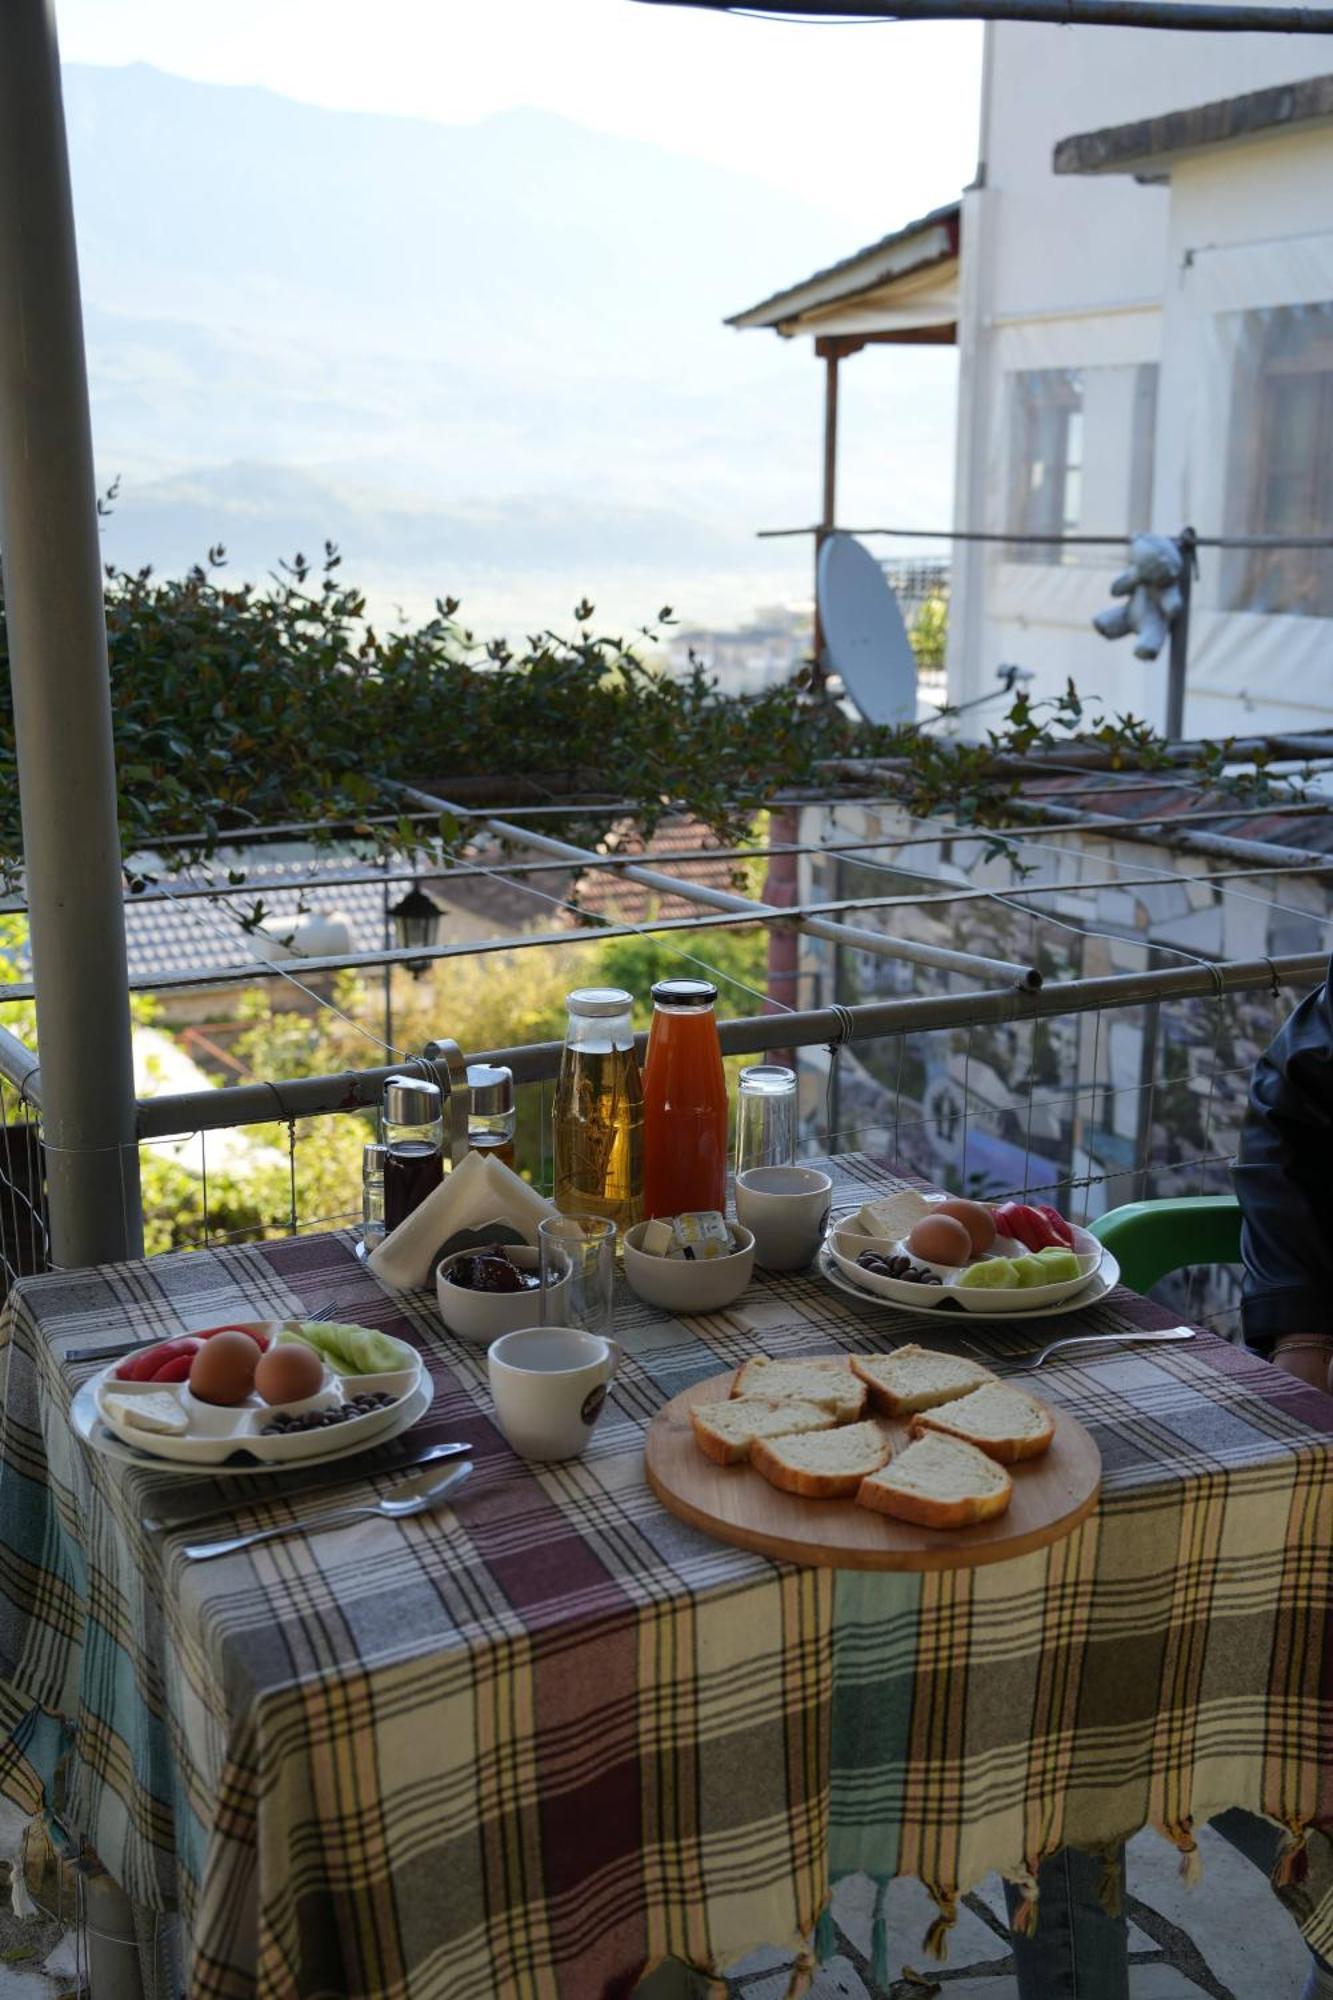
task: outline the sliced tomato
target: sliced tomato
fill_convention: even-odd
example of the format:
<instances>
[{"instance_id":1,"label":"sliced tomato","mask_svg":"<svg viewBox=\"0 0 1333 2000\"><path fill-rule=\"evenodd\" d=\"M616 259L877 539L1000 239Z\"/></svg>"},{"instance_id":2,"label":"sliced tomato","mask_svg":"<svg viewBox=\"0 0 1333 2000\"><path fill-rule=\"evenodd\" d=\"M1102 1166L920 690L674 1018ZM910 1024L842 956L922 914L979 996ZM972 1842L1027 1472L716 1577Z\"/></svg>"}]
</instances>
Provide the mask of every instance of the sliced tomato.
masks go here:
<instances>
[{"instance_id":1,"label":"sliced tomato","mask_svg":"<svg viewBox=\"0 0 1333 2000\"><path fill-rule=\"evenodd\" d=\"M158 1368L149 1379L155 1383L168 1383L184 1381L188 1379L195 1355L202 1343L195 1342L188 1353L175 1355Z\"/></svg>"},{"instance_id":2,"label":"sliced tomato","mask_svg":"<svg viewBox=\"0 0 1333 2000\"><path fill-rule=\"evenodd\" d=\"M255 1324L226 1323L200 1331L198 1337L201 1341L210 1339L221 1333L228 1332L240 1332L255 1342L262 1352L267 1350L270 1343L270 1336L261 1332Z\"/></svg>"},{"instance_id":3,"label":"sliced tomato","mask_svg":"<svg viewBox=\"0 0 1333 2000\"><path fill-rule=\"evenodd\" d=\"M1038 1203L1036 1210L1059 1239L1060 1244L1064 1247L1072 1248L1074 1244L1073 1226L1051 1206Z\"/></svg>"},{"instance_id":4,"label":"sliced tomato","mask_svg":"<svg viewBox=\"0 0 1333 2000\"><path fill-rule=\"evenodd\" d=\"M165 1342L159 1342L128 1358L116 1371L116 1380L145 1381L156 1379L158 1371L163 1365L179 1356L191 1357L201 1344L195 1336L180 1336Z\"/></svg>"}]
</instances>

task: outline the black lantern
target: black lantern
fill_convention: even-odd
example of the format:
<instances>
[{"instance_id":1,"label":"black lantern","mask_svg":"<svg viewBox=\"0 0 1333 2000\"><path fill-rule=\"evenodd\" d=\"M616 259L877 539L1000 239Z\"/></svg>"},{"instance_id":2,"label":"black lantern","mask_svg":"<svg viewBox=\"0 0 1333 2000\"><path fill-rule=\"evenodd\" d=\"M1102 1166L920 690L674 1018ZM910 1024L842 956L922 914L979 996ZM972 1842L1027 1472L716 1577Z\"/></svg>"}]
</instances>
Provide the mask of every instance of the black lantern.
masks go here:
<instances>
[{"instance_id":1,"label":"black lantern","mask_svg":"<svg viewBox=\"0 0 1333 2000\"><path fill-rule=\"evenodd\" d=\"M388 912L393 924L396 941L402 949L431 948L437 942L443 910L414 880L411 888ZM430 960L406 960L407 969L418 979L429 968Z\"/></svg>"}]
</instances>

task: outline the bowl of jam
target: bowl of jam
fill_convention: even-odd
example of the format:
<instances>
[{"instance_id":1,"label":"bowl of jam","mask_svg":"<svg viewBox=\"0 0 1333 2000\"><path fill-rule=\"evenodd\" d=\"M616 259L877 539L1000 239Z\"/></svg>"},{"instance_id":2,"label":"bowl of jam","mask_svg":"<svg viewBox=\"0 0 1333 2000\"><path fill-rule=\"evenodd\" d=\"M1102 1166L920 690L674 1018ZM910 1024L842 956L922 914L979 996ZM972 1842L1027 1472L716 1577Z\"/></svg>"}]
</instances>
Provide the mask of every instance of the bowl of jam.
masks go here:
<instances>
[{"instance_id":1,"label":"bowl of jam","mask_svg":"<svg viewBox=\"0 0 1333 2000\"><path fill-rule=\"evenodd\" d=\"M532 1246L498 1243L460 1251L441 1260L436 1269L436 1291L441 1317L447 1329L466 1341L486 1345L506 1332L540 1324L539 1250ZM552 1289L559 1294L568 1284L567 1276Z\"/></svg>"}]
</instances>

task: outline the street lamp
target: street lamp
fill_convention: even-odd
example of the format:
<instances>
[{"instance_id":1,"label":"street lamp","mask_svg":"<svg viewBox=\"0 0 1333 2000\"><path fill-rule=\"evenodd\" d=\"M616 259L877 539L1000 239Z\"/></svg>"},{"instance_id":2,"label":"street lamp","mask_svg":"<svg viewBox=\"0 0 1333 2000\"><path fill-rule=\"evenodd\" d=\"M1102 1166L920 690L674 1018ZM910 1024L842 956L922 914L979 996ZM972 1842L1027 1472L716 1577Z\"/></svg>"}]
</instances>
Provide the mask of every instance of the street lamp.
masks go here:
<instances>
[{"instance_id":1,"label":"street lamp","mask_svg":"<svg viewBox=\"0 0 1333 2000\"><path fill-rule=\"evenodd\" d=\"M393 924L396 942L402 949L431 948L437 942L443 909L414 881L411 888L388 912ZM418 979L429 968L430 960L406 960L407 969Z\"/></svg>"}]
</instances>

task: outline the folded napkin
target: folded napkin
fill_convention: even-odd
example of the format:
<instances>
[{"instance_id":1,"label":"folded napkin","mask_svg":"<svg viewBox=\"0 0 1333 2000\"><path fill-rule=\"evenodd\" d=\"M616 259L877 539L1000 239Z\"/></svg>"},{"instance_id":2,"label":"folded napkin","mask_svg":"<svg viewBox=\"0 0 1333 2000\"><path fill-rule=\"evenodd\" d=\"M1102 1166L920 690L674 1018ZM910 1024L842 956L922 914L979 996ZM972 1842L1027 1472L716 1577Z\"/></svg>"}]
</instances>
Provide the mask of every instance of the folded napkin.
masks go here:
<instances>
[{"instance_id":1,"label":"folded napkin","mask_svg":"<svg viewBox=\"0 0 1333 2000\"><path fill-rule=\"evenodd\" d=\"M495 1241L536 1244L540 1220L557 1212L554 1206L494 1156L470 1152L433 1192L369 1255L369 1267L383 1282L400 1289L429 1285L438 1259L457 1250Z\"/></svg>"}]
</instances>

